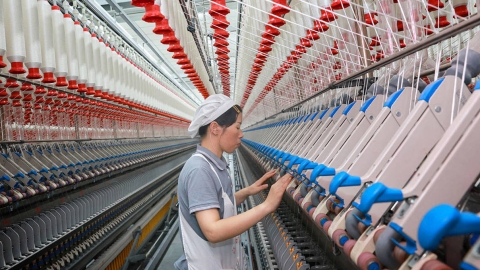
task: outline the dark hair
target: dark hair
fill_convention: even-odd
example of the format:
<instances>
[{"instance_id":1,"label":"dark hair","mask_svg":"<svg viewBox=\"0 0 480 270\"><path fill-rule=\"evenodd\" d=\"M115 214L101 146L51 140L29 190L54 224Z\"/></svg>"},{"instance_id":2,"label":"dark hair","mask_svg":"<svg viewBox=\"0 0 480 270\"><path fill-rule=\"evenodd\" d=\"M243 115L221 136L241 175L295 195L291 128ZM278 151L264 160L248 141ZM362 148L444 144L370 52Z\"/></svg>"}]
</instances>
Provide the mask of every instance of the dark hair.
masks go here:
<instances>
[{"instance_id":1,"label":"dark hair","mask_svg":"<svg viewBox=\"0 0 480 270\"><path fill-rule=\"evenodd\" d=\"M222 127L226 128L234 124L238 116L242 111L242 109L239 105L235 105L229 109L224 113L216 119L214 121L216 122ZM208 128L211 123L208 124L203 126L199 128L199 133L200 137L202 137L207 134L207 130Z\"/></svg>"}]
</instances>

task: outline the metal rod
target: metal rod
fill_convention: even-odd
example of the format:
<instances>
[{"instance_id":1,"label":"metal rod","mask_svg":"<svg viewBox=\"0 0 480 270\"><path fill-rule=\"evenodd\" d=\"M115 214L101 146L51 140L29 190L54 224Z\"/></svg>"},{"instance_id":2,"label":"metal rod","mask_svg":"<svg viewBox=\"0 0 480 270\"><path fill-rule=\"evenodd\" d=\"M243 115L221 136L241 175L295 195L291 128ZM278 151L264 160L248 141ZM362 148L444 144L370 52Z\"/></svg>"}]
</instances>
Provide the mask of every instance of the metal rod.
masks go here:
<instances>
[{"instance_id":1,"label":"metal rod","mask_svg":"<svg viewBox=\"0 0 480 270\"><path fill-rule=\"evenodd\" d=\"M131 247L129 254L126 259L125 262L122 267L121 270L125 270L128 269L129 261L130 258L135 250L135 248L138 243L139 238L142 232L142 230L139 226L133 233L134 239L134 241Z\"/></svg>"},{"instance_id":2,"label":"metal rod","mask_svg":"<svg viewBox=\"0 0 480 270\"><path fill-rule=\"evenodd\" d=\"M199 51L202 61L209 77L209 81L213 83L213 77L208 67L208 65L205 59L204 50L201 49L200 43L195 31L192 31L192 36L195 42L196 46ZM187 23L191 28L192 20L189 13L187 9L185 0L180 0L180 4L182 8L185 17L187 21ZM217 92L215 85L216 87L216 85L212 83L212 86L215 93ZM106 1L110 1L112 0L108 0Z\"/></svg>"},{"instance_id":3,"label":"metal rod","mask_svg":"<svg viewBox=\"0 0 480 270\"><path fill-rule=\"evenodd\" d=\"M103 103L115 106L117 107L131 110L133 112L139 112L147 114L151 114L152 116L161 117L163 117L158 119L161 120L173 120L171 116L168 116L156 114L145 111L138 110L128 106L121 106L118 104L88 97L89 96L79 94L71 91L67 91L64 89L56 87L35 81L33 81L23 78L5 74L0 74L0 77L15 79L15 80L28 83L32 85L45 87L46 88L56 90L56 91L64 93L78 97L83 97L81 98L93 100L99 103ZM174 119L175 119L181 122L189 123L190 121L184 119L177 116L176 115Z\"/></svg>"},{"instance_id":4,"label":"metal rod","mask_svg":"<svg viewBox=\"0 0 480 270\"><path fill-rule=\"evenodd\" d=\"M422 77L431 75L435 73L436 72L436 68L431 69L427 70L426 70L420 73L419 75L420 79ZM451 63L447 63L442 65L438 68L439 71L443 71L451 67Z\"/></svg>"},{"instance_id":5,"label":"metal rod","mask_svg":"<svg viewBox=\"0 0 480 270\"><path fill-rule=\"evenodd\" d=\"M235 93L236 95L236 90L235 86L237 82L237 78L238 62L238 56L240 40L241 30L242 15L243 9L243 4L242 6L243 0L240 0L237 4L238 13L237 20L237 34L236 49L235 66L234 81L233 85L232 92L231 96L235 96L233 94Z\"/></svg>"},{"instance_id":6,"label":"metal rod","mask_svg":"<svg viewBox=\"0 0 480 270\"><path fill-rule=\"evenodd\" d=\"M179 224L179 218L177 218L171 228L168 232L164 240L153 255L149 262L148 263L145 268L145 270L156 269L157 266L169 246L171 241L176 234L178 230Z\"/></svg>"}]
</instances>

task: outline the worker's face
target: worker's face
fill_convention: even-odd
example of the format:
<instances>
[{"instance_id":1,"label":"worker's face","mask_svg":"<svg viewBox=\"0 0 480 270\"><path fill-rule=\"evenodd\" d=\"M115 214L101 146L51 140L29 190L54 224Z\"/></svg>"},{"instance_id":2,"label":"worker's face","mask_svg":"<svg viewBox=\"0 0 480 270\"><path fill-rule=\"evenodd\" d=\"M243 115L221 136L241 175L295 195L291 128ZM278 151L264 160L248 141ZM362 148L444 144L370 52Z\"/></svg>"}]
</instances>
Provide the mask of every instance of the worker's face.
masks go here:
<instances>
[{"instance_id":1,"label":"worker's face","mask_svg":"<svg viewBox=\"0 0 480 270\"><path fill-rule=\"evenodd\" d=\"M242 117L242 113L240 113L237 117L236 122L230 126L224 129L222 134L220 136L219 140L220 146L222 150L228 153L233 153L235 149L236 149L240 146L241 142L241 138L243 138L243 133L241 130Z\"/></svg>"}]
</instances>

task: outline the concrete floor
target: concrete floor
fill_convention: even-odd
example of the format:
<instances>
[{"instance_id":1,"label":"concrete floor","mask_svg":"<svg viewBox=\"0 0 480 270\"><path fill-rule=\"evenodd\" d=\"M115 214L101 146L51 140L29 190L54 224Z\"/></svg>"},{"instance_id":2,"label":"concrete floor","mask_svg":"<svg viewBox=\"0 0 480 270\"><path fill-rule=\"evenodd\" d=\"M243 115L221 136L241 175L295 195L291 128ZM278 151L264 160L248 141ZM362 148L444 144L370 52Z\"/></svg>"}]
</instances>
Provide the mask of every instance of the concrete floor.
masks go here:
<instances>
[{"instance_id":1,"label":"concrete floor","mask_svg":"<svg viewBox=\"0 0 480 270\"><path fill-rule=\"evenodd\" d=\"M178 231L175 236L167 251L158 268L156 269L161 270L171 270L175 269L173 265L177 260L183 253L183 252L180 235L179 231Z\"/></svg>"}]
</instances>

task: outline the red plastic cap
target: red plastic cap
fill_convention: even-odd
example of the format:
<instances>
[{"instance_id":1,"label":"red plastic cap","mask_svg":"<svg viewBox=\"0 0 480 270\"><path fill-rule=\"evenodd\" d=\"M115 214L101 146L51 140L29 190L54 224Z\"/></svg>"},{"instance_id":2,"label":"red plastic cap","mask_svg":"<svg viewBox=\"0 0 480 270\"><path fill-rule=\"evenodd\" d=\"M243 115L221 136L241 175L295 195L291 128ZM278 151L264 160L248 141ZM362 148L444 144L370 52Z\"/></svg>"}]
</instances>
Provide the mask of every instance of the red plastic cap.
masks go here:
<instances>
[{"instance_id":1,"label":"red plastic cap","mask_svg":"<svg viewBox=\"0 0 480 270\"><path fill-rule=\"evenodd\" d=\"M4 56L0 55L0 68L5 68L7 66L3 61L3 57Z\"/></svg>"},{"instance_id":2,"label":"red plastic cap","mask_svg":"<svg viewBox=\"0 0 480 270\"><path fill-rule=\"evenodd\" d=\"M71 15L67 13L65 15L64 13L64 18L71 18Z\"/></svg>"},{"instance_id":3,"label":"red plastic cap","mask_svg":"<svg viewBox=\"0 0 480 270\"><path fill-rule=\"evenodd\" d=\"M47 92L46 91L43 86L36 86L36 88L34 94L38 96L39 95L43 95Z\"/></svg>"},{"instance_id":4,"label":"red plastic cap","mask_svg":"<svg viewBox=\"0 0 480 270\"><path fill-rule=\"evenodd\" d=\"M86 94L89 95L94 95L95 93L94 87L87 87L87 91Z\"/></svg>"},{"instance_id":5,"label":"red plastic cap","mask_svg":"<svg viewBox=\"0 0 480 270\"><path fill-rule=\"evenodd\" d=\"M448 21L446 16L441 16L437 18L435 22L435 27L438 28L442 28L446 27L450 25L450 22Z\"/></svg>"},{"instance_id":6,"label":"red plastic cap","mask_svg":"<svg viewBox=\"0 0 480 270\"><path fill-rule=\"evenodd\" d=\"M12 91L11 96L10 94L10 99L19 99L23 98L19 91Z\"/></svg>"},{"instance_id":7,"label":"red plastic cap","mask_svg":"<svg viewBox=\"0 0 480 270\"><path fill-rule=\"evenodd\" d=\"M94 98L95 97L102 97L103 95L101 90L95 90Z\"/></svg>"},{"instance_id":8,"label":"red plastic cap","mask_svg":"<svg viewBox=\"0 0 480 270\"><path fill-rule=\"evenodd\" d=\"M83 93L81 92L87 92L87 89L85 84L78 84L78 87L77 92Z\"/></svg>"},{"instance_id":9,"label":"red plastic cap","mask_svg":"<svg viewBox=\"0 0 480 270\"><path fill-rule=\"evenodd\" d=\"M42 76L39 71L39 68L29 68L28 71L28 76L25 77L28 79L41 79L42 77Z\"/></svg>"},{"instance_id":10,"label":"red plastic cap","mask_svg":"<svg viewBox=\"0 0 480 270\"><path fill-rule=\"evenodd\" d=\"M366 24L371 25L376 25L378 22L378 20L374 17L378 14L375 12L371 13L364 14L364 19Z\"/></svg>"},{"instance_id":11,"label":"red plastic cap","mask_svg":"<svg viewBox=\"0 0 480 270\"><path fill-rule=\"evenodd\" d=\"M42 83L55 83L56 81L56 80L54 76L53 72L46 72L43 74L43 78Z\"/></svg>"},{"instance_id":12,"label":"red plastic cap","mask_svg":"<svg viewBox=\"0 0 480 270\"><path fill-rule=\"evenodd\" d=\"M22 107L23 106L21 102L19 100L15 100L12 102L12 106L15 107Z\"/></svg>"},{"instance_id":13,"label":"red plastic cap","mask_svg":"<svg viewBox=\"0 0 480 270\"><path fill-rule=\"evenodd\" d=\"M132 6L140 7L144 7L148 5L152 5L154 4L154 0L132 0L131 3Z\"/></svg>"},{"instance_id":14,"label":"red plastic cap","mask_svg":"<svg viewBox=\"0 0 480 270\"><path fill-rule=\"evenodd\" d=\"M454 8L456 15L460 17L465 17L469 16L469 12L467 6L465 5L460 5L462 6L458 6Z\"/></svg>"},{"instance_id":15,"label":"red plastic cap","mask_svg":"<svg viewBox=\"0 0 480 270\"><path fill-rule=\"evenodd\" d=\"M346 8L350 6L350 5L349 1L345 0L334 0L331 5L331 8L334 10L338 10Z\"/></svg>"},{"instance_id":16,"label":"red plastic cap","mask_svg":"<svg viewBox=\"0 0 480 270\"><path fill-rule=\"evenodd\" d=\"M430 12L437 11L435 10L441 9L445 6L444 5L440 0L428 0L427 3L427 11Z\"/></svg>"},{"instance_id":17,"label":"red plastic cap","mask_svg":"<svg viewBox=\"0 0 480 270\"><path fill-rule=\"evenodd\" d=\"M153 4L154 5L149 5L145 6L146 13L145 14L142 18L143 21L150 23L154 23L159 22L164 19L164 17L160 12L160 6Z\"/></svg>"},{"instance_id":18,"label":"red plastic cap","mask_svg":"<svg viewBox=\"0 0 480 270\"><path fill-rule=\"evenodd\" d=\"M16 88L20 86L16 80L14 79L7 78L6 82L4 86L7 88Z\"/></svg>"},{"instance_id":19,"label":"red plastic cap","mask_svg":"<svg viewBox=\"0 0 480 270\"><path fill-rule=\"evenodd\" d=\"M25 82L21 85L23 86L19 89L22 91L33 91L34 89L32 85L29 83Z\"/></svg>"},{"instance_id":20,"label":"red plastic cap","mask_svg":"<svg viewBox=\"0 0 480 270\"><path fill-rule=\"evenodd\" d=\"M52 5L52 10L60 10L60 7L55 5L53 7Z\"/></svg>"},{"instance_id":21,"label":"red plastic cap","mask_svg":"<svg viewBox=\"0 0 480 270\"><path fill-rule=\"evenodd\" d=\"M78 89L77 81L75 80L70 80L68 83L68 88L66 88L70 90L74 90Z\"/></svg>"},{"instance_id":22,"label":"red plastic cap","mask_svg":"<svg viewBox=\"0 0 480 270\"><path fill-rule=\"evenodd\" d=\"M9 103L9 102L8 98L3 98L5 99L1 99L0 102L0 106L8 105Z\"/></svg>"},{"instance_id":23,"label":"red plastic cap","mask_svg":"<svg viewBox=\"0 0 480 270\"><path fill-rule=\"evenodd\" d=\"M77 25L81 25L79 21L74 21L74 24Z\"/></svg>"},{"instance_id":24,"label":"red plastic cap","mask_svg":"<svg viewBox=\"0 0 480 270\"><path fill-rule=\"evenodd\" d=\"M9 73L14 74L22 74L26 73L26 71L23 66L23 62L11 62L11 70L10 68Z\"/></svg>"},{"instance_id":25,"label":"red plastic cap","mask_svg":"<svg viewBox=\"0 0 480 270\"><path fill-rule=\"evenodd\" d=\"M59 87L63 87L68 86L68 85L67 81L65 77L58 77L57 80L57 82L55 86Z\"/></svg>"}]
</instances>

